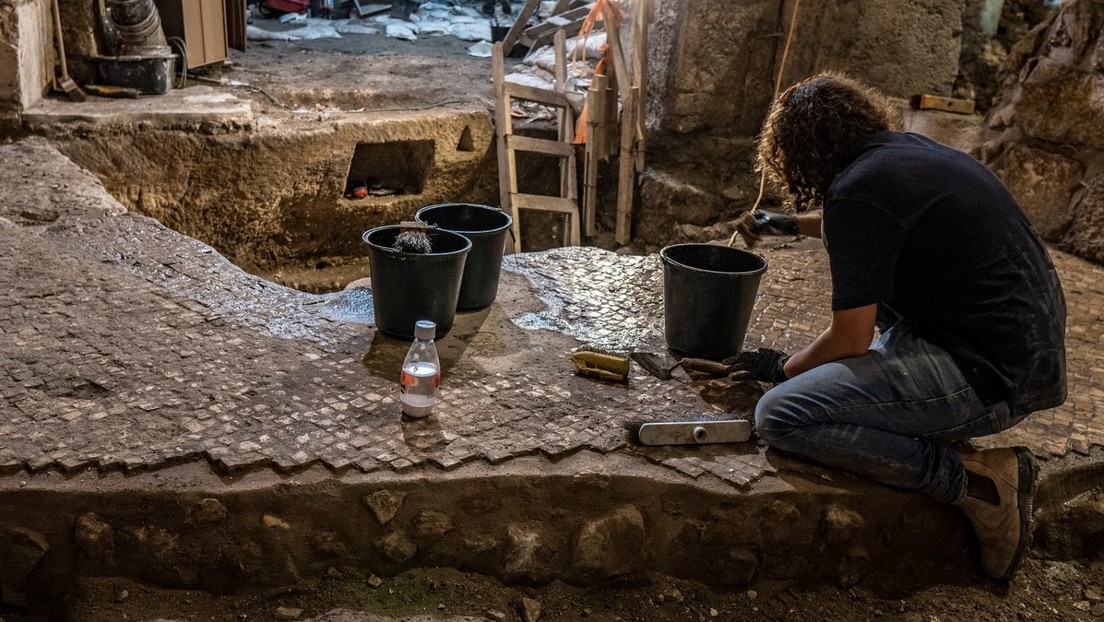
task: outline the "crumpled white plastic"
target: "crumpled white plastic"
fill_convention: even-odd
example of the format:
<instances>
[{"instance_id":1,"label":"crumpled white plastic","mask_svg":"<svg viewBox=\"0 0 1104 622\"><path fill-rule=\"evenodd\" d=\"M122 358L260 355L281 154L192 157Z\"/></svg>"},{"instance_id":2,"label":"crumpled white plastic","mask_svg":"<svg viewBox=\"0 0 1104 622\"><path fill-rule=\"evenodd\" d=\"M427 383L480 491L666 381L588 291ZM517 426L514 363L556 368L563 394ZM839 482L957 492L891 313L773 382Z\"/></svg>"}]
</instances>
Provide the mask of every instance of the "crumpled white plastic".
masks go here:
<instances>
[{"instance_id":1,"label":"crumpled white plastic","mask_svg":"<svg viewBox=\"0 0 1104 622\"><path fill-rule=\"evenodd\" d=\"M492 54L492 44L488 41L479 41L468 48L467 53L473 57L484 58L489 58Z\"/></svg>"}]
</instances>

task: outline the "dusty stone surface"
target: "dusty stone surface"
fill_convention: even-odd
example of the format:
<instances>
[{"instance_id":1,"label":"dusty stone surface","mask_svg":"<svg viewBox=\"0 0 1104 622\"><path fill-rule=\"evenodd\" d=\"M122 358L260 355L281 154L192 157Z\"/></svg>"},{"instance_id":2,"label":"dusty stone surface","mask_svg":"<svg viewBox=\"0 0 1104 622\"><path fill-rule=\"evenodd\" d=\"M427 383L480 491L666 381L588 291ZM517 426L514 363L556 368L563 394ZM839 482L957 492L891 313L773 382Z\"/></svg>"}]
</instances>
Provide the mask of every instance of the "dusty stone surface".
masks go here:
<instances>
[{"instance_id":1,"label":"dusty stone surface","mask_svg":"<svg viewBox=\"0 0 1104 622\"><path fill-rule=\"evenodd\" d=\"M406 347L359 325L337 322L316 312L328 298L283 289L245 275L205 246L124 211L89 177L42 144L5 145L4 185L21 189L4 207L8 225L0 229L11 268L3 273L10 296L5 307L8 420L2 424L6 442L0 464L31 468L140 468L203 456L225 470L267 464L290 470L320 461L332 468L354 467L365 472L434 464L447 469L478 458L494 464L535 450L552 457L585 448L606 452L628 448L620 422L714 410L694 387L664 382L635 371L627 388L596 383L573 374L567 351L581 340L604 347L651 350L663 345L658 263L654 257L623 257L589 249L561 250L509 259L500 302L486 311L459 316L469 322L440 343L446 370L442 403L431 421L399 421L392 380ZM1090 379L1099 364L1095 268L1058 253L1070 304L1071 402L1033 418L1011 433L1044 453L1087 452L1101 437ZM771 265L746 345L795 348L819 331L825 294L822 252L767 249ZM767 465L753 459L732 473L737 486L762 476ZM157 335L142 349L123 348L140 335ZM719 407L738 411L753 402L753 395ZM664 450L647 450L656 463L669 459ZM115 319L119 307L130 309L125 325ZM35 433L46 422L61 434ZM125 436L114 433L121 421L129 422ZM505 410L487 418L491 406Z\"/></svg>"}]
</instances>

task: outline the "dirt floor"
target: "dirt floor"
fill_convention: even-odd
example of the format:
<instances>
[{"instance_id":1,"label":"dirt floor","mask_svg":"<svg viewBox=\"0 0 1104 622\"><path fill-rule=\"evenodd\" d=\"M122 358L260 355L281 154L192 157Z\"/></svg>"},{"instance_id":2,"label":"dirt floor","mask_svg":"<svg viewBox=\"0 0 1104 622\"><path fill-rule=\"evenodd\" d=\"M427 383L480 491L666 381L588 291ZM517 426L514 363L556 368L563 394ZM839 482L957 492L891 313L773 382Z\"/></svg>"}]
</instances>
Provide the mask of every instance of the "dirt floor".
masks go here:
<instances>
[{"instance_id":1,"label":"dirt floor","mask_svg":"<svg viewBox=\"0 0 1104 622\"><path fill-rule=\"evenodd\" d=\"M280 109L323 109L330 107L364 112L419 110L456 104L483 103L492 112L491 59L471 56L467 51L474 43L451 36L423 36L414 42L377 35L346 33L342 37L295 41L250 41L246 53L233 51L230 63L221 69L221 77L262 89L272 96L255 98L262 105L257 111L262 114ZM256 19L253 25L276 32L287 32L291 27L272 19ZM508 65L516 63L516 59L508 59Z\"/></svg>"},{"instance_id":2,"label":"dirt floor","mask_svg":"<svg viewBox=\"0 0 1104 622\"><path fill-rule=\"evenodd\" d=\"M718 592L699 584L653 575L604 589L572 587L559 582L540 587L509 587L484 576L447 569L418 569L387 579L360 576L351 569L331 569L331 578L251 597L220 597L198 592L169 592L118 580L90 581L74 607L72 619L87 622L160 619L185 621L294 619L336 622L368 622L372 615L400 619L426 615L442 621L465 617L481 620L647 622L726 620L785 620L815 622L834 620L880 620L905 622L992 621L1024 620L1041 622L1104 619L1104 560L1082 563L1029 560L1016 580L1007 585L980 578L968 553L963 555L963 565L939 577L915 577L914 583L884 582L873 576L849 590L830 585L804 586L782 581L758 582L748 589ZM21 617L10 617L7 622L21 622Z\"/></svg>"}]
</instances>

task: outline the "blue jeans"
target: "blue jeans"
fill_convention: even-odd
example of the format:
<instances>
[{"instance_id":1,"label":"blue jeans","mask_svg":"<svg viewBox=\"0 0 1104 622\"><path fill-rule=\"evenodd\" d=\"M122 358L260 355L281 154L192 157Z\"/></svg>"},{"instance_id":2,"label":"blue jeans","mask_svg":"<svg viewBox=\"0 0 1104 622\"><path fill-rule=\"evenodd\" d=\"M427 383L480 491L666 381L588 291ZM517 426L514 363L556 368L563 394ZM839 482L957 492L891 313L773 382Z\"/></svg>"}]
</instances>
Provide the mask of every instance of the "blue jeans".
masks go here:
<instances>
[{"instance_id":1,"label":"blue jeans","mask_svg":"<svg viewBox=\"0 0 1104 622\"><path fill-rule=\"evenodd\" d=\"M866 354L821 365L774 387L761 398L754 413L758 435L772 447L893 486L921 491L944 503L957 503L965 495L966 475L958 455L944 443L992 434L1011 427L1025 416L1011 416L1005 401L985 407L948 353L919 337L904 320L898 322L883 333Z\"/></svg>"}]
</instances>

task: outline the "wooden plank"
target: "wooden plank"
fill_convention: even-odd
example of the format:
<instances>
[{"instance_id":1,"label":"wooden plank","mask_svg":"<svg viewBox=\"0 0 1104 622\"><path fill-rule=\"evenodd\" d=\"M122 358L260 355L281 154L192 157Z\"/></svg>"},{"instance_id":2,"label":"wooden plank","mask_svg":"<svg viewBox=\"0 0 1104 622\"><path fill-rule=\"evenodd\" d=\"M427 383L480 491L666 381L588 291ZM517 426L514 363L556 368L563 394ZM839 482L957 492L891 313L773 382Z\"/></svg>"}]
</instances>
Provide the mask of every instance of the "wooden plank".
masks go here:
<instances>
[{"instance_id":1,"label":"wooden plank","mask_svg":"<svg viewBox=\"0 0 1104 622\"><path fill-rule=\"evenodd\" d=\"M588 99L592 102L588 109L588 128L587 145L593 144L593 153L598 160L603 159L608 149L608 125L610 121L608 91L608 79L603 75L595 75L588 93Z\"/></svg>"},{"instance_id":2,"label":"wooden plank","mask_svg":"<svg viewBox=\"0 0 1104 622\"><path fill-rule=\"evenodd\" d=\"M504 55L509 55L518 42L531 17L539 6L540 0L528 0L519 13L517 19L508 32L503 41L503 45Z\"/></svg>"},{"instance_id":3,"label":"wooden plank","mask_svg":"<svg viewBox=\"0 0 1104 622\"><path fill-rule=\"evenodd\" d=\"M559 129L559 140L572 148L572 153L560 164L561 180L561 196L570 200L575 206L575 211L569 218L569 223L565 230L564 245L581 245L581 231L578 207L576 154L573 147L575 122L573 109L570 105L562 108L558 113ZM554 44L554 51L556 58L555 76L556 92L563 94L566 90L567 79L566 42L566 34L562 29L555 33Z\"/></svg>"},{"instance_id":4,"label":"wooden plank","mask_svg":"<svg viewBox=\"0 0 1104 622\"><path fill-rule=\"evenodd\" d=\"M576 19L558 28L555 32L564 32L569 34L569 36L577 36L586 18L585 16ZM550 31L532 39L533 43L532 47L537 48L546 45L553 35Z\"/></svg>"},{"instance_id":5,"label":"wooden plank","mask_svg":"<svg viewBox=\"0 0 1104 622\"><path fill-rule=\"evenodd\" d=\"M619 144L615 134L619 126L618 91L616 74L610 69L606 78L607 86L605 97L605 108L606 120L603 126L603 136L601 142L602 150L599 154L601 160L606 161L619 150Z\"/></svg>"},{"instance_id":6,"label":"wooden plank","mask_svg":"<svg viewBox=\"0 0 1104 622\"><path fill-rule=\"evenodd\" d=\"M629 92L632 85L631 78L631 74L626 62L623 49L621 43L619 30L614 28L610 28L607 23L607 44L609 45L611 56L613 60L614 72L617 78L617 84L620 97L623 103L629 99Z\"/></svg>"},{"instance_id":7,"label":"wooden plank","mask_svg":"<svg viewBox=\"0 0 1104 622\"><path fill-rule=\"evenodd\" d=\"M246 4L246 0L226 0L226 25L227 43L229 48L245 52L247 45L246 29L247 23L247 14L248 8Z\"/></svg>"},{"instance_id":8,"label":"wooden plank","mask_svg":"<svg viewBox=\"0 0 1104 622\"><path fill-rule=\"evenodd\" d=\"M516 99L534 102L550 106L561 108L569 107L570 105L566 97L563 93L510 82L504 82L503 88L507 96Z\"/></svg>"},{"instance_id":9,"label":"wooden plank","mask_svg":"<svg viewBox=\"0 0 1104 622\"><path fill-rule=\"evenodd\" d=\"M363 18L383 13L389 12L391 5L390 3L375 3L363 2L360 0L353 0L358 16Z\"/></svg>"},{"instance_id":10,"label":"wooden plank","mask_svg":"<svg viewBox=\"0 0 1104 622\"><path fill-rule=\"evenodd\" d=\"M635 157L633 151L633 147L635 143L635 115L636 111L635 98L639 96L640 87L632 86L628 100L622 102L621 137L621 146L619 158L618 195L615 229L615 238L618 244L627 245L631 240L631 220L635 189Z\"/></svg>"},{"instance_id":11,"label":"wooden plank","mask_svg":"<svg viewBox=\"0 0 1104 622\"><path fill-rule=\"evenodd\" d=\"M573 145L553 140L536 138L517 135L508 135L506 143L508 148L515 151L533 152L558 157L568 157L575 155L575 149Z\"/></svg>"},{"instance_id":12,"label":"wooden plank","mask_svg":"<svg viewBox=\"0 0 1104 622\"><path fill-rule=\"evenodd\" d=\"M561 197L520 193L511 193L511 202L517 210L533 210L557 212L566 214L573 216L578 212L574 201Z\"/></svg>"},{"instance_id":13,"label":"wooden plank","mask_svg":"<svg viewBox=\"0 0 1104 622\"><path fill-rule=\"evenodd\" d=\"M637 173L644 171L645 139L645 108L647 88L648 26L648 16L651 12L648 7L652 0L638 0L634 12L634 28L633 32L634 52L633 85L641 89L636 99L635 129L636 135L633 149L635 157L635 169Z\"/></svg>"},{"instance_id":14,"label":"wooden plank","mask_svg":"<svg viewBox=\"0 0 1104 622\"><path fill-rule=\"evenodd\" d=\"M521 252L520 218L511 202L511 196L517 189L517 179L513 154L507 145L507 137L512 131L512 123L510 113L511 103L505 87L505 73L503 45L499 42L494 44L492 51L492 67L495 108L495 126L497 145L497 158L501 209L512 216L513 252Z\"/></svg>"},{"instance_id":15,"label":"wooden plank","mask_svg":"<svg viewBox=\"0 0 1104 622\"><path fill-rule=\"evenodd\" d=\"M932 95L923 94L914 98L914 105L921 110L940 110L960 114L973 114L975 107L975 102L968 100L951 98Z\"/></svg>"},{"instance_id":16,"label":"wooden plank","mask_svg":"<svg viewBox=\"0 0 1104 622\"><path fill-rule=\"evenodd\" d=\"M525 29L524 35L534 40L545 35L551 36L552 32L557 29L562 29L576 23L581 24L581 20L585 20L594 6L593 3L558 14L555 14L541 23Z\"/></svg>"},{"instance_id":17,"label":"wooden plank","mask_svg":"<svg viewBox=\"0 0 1104 622\"><path fill-rule=\"evenodd\" d=\"M582 212L583 227L586 236L594 236L596 226L597 191L599 156L603 148L601 142L604 132L602 125L605 120L604 100L606 85L605 76L595 75L587 95L587 137L584 156L584 190Z\"/></svg>"}]
</instances>

